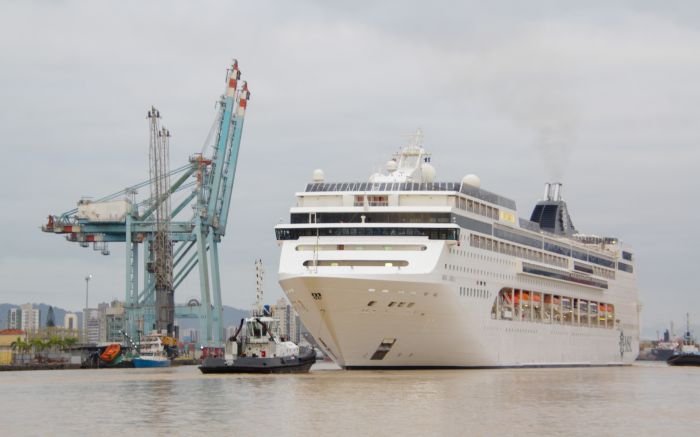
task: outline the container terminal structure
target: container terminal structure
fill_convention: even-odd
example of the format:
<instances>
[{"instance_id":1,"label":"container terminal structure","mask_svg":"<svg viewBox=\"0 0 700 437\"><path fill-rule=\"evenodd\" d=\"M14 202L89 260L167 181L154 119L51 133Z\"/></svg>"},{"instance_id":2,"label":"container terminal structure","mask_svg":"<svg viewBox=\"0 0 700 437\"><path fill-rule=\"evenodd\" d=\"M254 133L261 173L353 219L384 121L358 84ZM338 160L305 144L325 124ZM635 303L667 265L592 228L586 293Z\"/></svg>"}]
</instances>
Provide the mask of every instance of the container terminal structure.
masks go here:
<instances>
[{"instance_id":1,"label":"container terminal structure","mask_svg":"<svg viewBox=\"0 0 700 437\"><path fill-rule=\"evenodd\" d=\"M159 124L160 114L154 107L149 111L150 133L150 176L147 180L96 200L82 199L75 208L63 213L49 216L46 224L41 227L44 232L65 235L66 240L109 254L108 243L125 243L125 302L127 321L126 331L132 338L154 329L172 331L174 317L199 318L200 346L219 347L223 338L221 285L219 266L218 245L225 234L247 106L250 96L247 83L243 80L236 59L227 70L225 93L219 98L216 120L201 152L191 155L187 163L172 170L168 168L168 152L169 132ZM174 305L174 293L184 280L196 267L199 274L200 300L192 299L185 305ZM138 198L138 190L150 187L148 198ZM142 266L143 272L140 276L139 248L143 244ZM190 218L183 218L185 210L192 210Z\"/></svg>"}]
</instances>

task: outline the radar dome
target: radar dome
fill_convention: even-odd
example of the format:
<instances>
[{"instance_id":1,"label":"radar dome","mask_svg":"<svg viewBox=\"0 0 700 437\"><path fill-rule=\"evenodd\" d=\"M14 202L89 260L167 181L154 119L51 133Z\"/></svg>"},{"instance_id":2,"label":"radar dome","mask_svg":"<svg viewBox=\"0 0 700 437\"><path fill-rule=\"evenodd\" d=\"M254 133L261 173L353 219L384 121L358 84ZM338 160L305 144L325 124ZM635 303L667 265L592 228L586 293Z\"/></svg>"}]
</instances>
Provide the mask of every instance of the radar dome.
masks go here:
<instances>
[{"instance_id":1,"label":"radar dome","mask_svg":"<svg viewBox=\"0 0 700 437\"><path fill-rule=\"evenodd\" d=\"M391 173L392 172L396 171L397 167L397 163L396 161L392 159L387 162L386 167L387 171Z\"/></svg>"},{"instance_id":2,"label":"radar dome","mask_svg":"<svg viewBox=\"0 0 700 437\"><path fill-rule=\"evenodd\" d=\"M314 182L323 182L325 178L325 174L324 174L323 170L319 169L315 169L313 172L313 174L312 178Z\"/></svg>"},{"instance_id":3,"label":"radar dome","mask_svg":"<svg viewBox=\"0 0 700 437\"><path fill-rule=\"evenodd\" d=\"M480 188L481 181L479 176L472 174L468 174L470 175L466 175L462 180L463 185L469 185L478 188Z\"/></svg>"},{"instance_id":4,"label":"radar dome","mask_svg":"<svg viewBox=\"0 0 700 437\"><path fill-rule=\"evenodd\" d=\"M435 168L431 165L426 163L421 166L422 180L422 182L425 182L429 183L434 182L436 176L436 172Z\"/></svg>"}]
</instances>

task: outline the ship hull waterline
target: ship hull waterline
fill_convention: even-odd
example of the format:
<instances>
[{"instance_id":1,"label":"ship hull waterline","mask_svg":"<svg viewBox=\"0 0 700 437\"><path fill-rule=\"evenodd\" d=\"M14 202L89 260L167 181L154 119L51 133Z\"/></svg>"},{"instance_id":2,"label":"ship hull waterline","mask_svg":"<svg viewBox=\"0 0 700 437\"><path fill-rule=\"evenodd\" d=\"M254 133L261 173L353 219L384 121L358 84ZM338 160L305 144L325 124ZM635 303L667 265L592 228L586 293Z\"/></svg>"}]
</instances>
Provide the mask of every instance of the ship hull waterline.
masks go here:
<instances>
[{"instance_id":1,"label":"ship hull waterline","mask_svg":"<svg viewBox=\"0 0 700 437\"><path fill-rule=\"evenodd\" d=\"M486 368L610 366L630 365L635 361L638 344L634 333L625 334L620 329L530 322L516 322L491 319L492 298L460 298L450 284L411 278L400 280L378 276L361 278L311 274L280 275L280 284L290 300L295 303L302 322L322 348L338 365L346 369ZM394 341L387 353L376 355L385 340Z\"/></svg>"}]
</instances>

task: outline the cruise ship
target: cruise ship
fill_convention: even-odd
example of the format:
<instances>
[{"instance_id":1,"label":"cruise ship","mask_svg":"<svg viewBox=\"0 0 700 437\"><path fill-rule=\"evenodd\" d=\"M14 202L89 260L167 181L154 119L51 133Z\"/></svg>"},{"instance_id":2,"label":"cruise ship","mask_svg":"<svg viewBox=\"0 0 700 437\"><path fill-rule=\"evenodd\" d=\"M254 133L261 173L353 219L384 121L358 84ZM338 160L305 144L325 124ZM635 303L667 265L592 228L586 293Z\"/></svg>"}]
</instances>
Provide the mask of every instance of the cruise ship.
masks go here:
<instances>
[{"instance_id":1,"label":"cruise ship","mask_svg":"<svg viewBox=\"0 0 700 437\"><path fill-rule=\"evenodd\" d=\"M366 182L326 182L323 170L314 170L312 182L296 195L296 205L290 209L290 223L276 225L275 232L281 251L278 281L306 327L326 353L344 368L458 368L628 365L634 361L639 352L639 311L633 251L616 238L580 234L575 228L562 195L561 183L545 183L545 192L528 219L519 217L514 200L482 189L479 176L467 175L459 182L435 182L436 171L418 133L387 162L385 169L370 176Z\"/></svg>"}]
</instances>

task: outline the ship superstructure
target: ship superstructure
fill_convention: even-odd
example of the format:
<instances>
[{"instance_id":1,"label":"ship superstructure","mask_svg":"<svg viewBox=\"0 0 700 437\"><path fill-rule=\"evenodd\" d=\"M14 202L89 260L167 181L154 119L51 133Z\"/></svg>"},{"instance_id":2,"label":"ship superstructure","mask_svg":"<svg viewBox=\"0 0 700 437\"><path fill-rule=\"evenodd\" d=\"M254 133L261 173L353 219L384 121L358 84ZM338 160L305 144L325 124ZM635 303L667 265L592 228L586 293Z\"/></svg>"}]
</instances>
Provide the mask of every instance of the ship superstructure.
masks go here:
<instances>
[{"instance_id":1,"label":"ship superstructure","mask_svg":"<svg viewBox=\"0 0 700 437\"><path fill-rule=\"evenodd\" d=\"M436 173L419 131L386 165L385 171L373 174L367 182L327 183L321 170L314 171L313 180L303 192L296 193L297 205L291 208L290 223L277 225L275 231L281 250L279 282L307 329L336 363L347 368L384 367L478 367L630 364L637 356L639 345L639 311L632 250L618 239L578 234L563 199L561 183L546 183L544 197L535 207L529 219L518 218L515 201L480 188L480 178L470 174L458 182L434 182Z\"/></svg>"}]
</instances>

